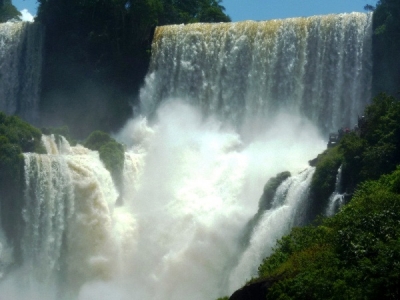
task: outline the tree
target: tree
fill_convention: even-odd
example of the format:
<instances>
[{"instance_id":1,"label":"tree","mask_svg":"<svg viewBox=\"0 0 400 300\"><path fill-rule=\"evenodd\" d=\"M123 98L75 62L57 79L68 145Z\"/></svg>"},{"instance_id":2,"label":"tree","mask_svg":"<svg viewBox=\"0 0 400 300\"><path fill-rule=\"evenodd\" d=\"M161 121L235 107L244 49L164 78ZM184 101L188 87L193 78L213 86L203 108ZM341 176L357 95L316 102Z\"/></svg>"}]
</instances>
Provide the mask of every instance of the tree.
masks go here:
<instances>
[{"instance_id":1,"label":"tree","mask_svg":"<svg viewBox=\"0 0 400 300\"><path fill-rule=\"evenodd\" d=\"M10 0L0 0L0 23L6 22L13 19L20 20L21 14L12 3L12 1Z\"/></svg>"},{"instance_id":2,"label":"tree","mask_svg":"<svg viewBox=\"0 0 400 300\"><path fill-rule=\"evenodd\" d=\"M15 247L17 262L20 258L20 248L18 244L20 239L22 219L21 208L23 199L24 185L24 158L22 152L31 152L44 153L45 150L41 142L41 131L33 127L16 116L8 116L0 111L0 219L1 225L9 242Z\"/></svg>"},{"instance_id":3,"label":"tree","mask_svg":"<svg viewBox=\"0 0 400 300\"><path fill-rule=\"evenodd\" d=\"M375 7L369 4L368 4L364 6L364 10L367 11L371 12L375 10Z\"/></svg>"}]
</instances>

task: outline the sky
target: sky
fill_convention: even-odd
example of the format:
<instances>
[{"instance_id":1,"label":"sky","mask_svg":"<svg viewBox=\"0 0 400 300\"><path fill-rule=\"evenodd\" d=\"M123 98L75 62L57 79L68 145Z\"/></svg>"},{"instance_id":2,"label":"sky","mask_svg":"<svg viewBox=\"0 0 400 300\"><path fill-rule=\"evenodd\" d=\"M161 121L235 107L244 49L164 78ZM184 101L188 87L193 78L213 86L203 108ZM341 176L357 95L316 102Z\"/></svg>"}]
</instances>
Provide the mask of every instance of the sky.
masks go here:
<instances>
[{"instance_id":1,"label":"sky","mask_svg":"<svg viewBox=\"0 0 400 300\"><path fill-rule=\"evenodd\" d=\"M253 20L263 20L276 19L317 15L336 13L352 12L354 11L363 12L366 4L376 5L377 0L223 0L222 4L226 9L226 13L231 17L232 21ZM21 11L27 9L22 13L27 20L36 14L37 6L37 0L12 0L13 4Z\"/></svg>"}]
</instances>

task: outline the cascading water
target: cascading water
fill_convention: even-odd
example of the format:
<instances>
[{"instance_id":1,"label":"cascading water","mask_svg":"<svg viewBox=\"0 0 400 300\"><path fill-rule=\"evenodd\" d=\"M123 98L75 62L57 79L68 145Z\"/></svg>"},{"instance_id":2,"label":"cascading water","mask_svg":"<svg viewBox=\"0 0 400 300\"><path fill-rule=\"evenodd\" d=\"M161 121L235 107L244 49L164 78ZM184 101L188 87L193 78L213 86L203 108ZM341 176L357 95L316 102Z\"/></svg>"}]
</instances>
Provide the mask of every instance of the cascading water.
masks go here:
<instances>
[{"instance_id":1,"label":"cascading water","mask_svg":"<svg viewBox=\"0 0 400 300\"><path fill-rule=\"evenodd\" d=\"M329 198L328 206L325 212L326 217L327 216L333 216L339 209L344 203L344 200L345 194L342 193L342 185L341 187L342 181L342 166L340 166L337 173L334 192L333 192Z\"/></svg>"},{"instance_id":2,"label":"cascading water","mask_svg":"<svg viewBox=\"0 0 400 300\"><path fill-rule=\"evenodd\" d=\"M314 166L303 171L296 176L289 177L278 188L273 199L271 209L265 211L261 218L254 228L248 247L242 254L238 264L231 273L230 278L230 292L234 291L245 282L250 279L249 276L256 274L257 269L262 259L271 254L272 249L275 245L277 240L289 232L293 225L297 225L297 222L301 223L301 218L302 206L306 206L310 183L315 170Z\"/></svg>"},{"instance_id":3,"label":"cascading water","mask_svg":"<svg viewBox=\"0 0 400 300\"><path fill-rule=\"evenodd\" d=\"M0 24L0 110L8 114L16 114L28 121L35 123L38 119L38 110L42 63L43 29L39 24L24 22L9 22Z\"/></svg>"},{"instance_id":4,"label":"cascading water","mask_svg":"<svg viewBox=\"0 0 400 300\"><path fill-rule=\"evenodd\" d=\"M56 299L103 300L152 299L195 300L214 299L226 295L253 275L260 260L270 252L275 240L301 219L302 208L306 206L308 188L314 169L306 164L326 147L320 133L354 122L369 98L370 64L371 14L346 14L344 15L230 24L203 24L161 27L156 30L153 46L152 66L141 94L144 115L128 122L116 137L126 145L123 188L116 190L110 175L99 159L98 153L79 146L71 147L63 138L43 137L48 154L25 154L26 191L22 213L24 224L21 244L22 252L21 266L12 270L0 284L0 294L6 299ZM246 249L240 244L243 230L256 211L264 182L285 169L296 175L283 182L277 191L272 208L265 212L253 231Z\"/></svg>"},{"instance_id":5,"label":"cascading water","mask_svg":"<svg viewBox=\"0 0 400 300\"><path fill-rule=\"evenodd\" d=\"M23 230L21 239L22 265L20 269L14 270L0 288L0 294L7 299L75 299L80 288L85 282L97 279L107 279L119 273L118 267L120 259L128 261L130 257L122 257L119 248L119 240L125 235L133 236L128 232L134 227L122 226L130 222L129 218L125 218L122 209L114 207L118 195L110 175L101 162L98 153L79 146L71 147L63 137L46 136L42 139L48 154L25 153L25 193L22 210ZM124 240L125 246L135 241Z\"/></svg>"},{"instance_id":6,"label":"cascading water","mask_svg":"<svg viewBox=\"0 0 400 300\"><path fill-rule=\"evenodd\" d=\"M155 31L151 69L146 80L146 87L141 94L142 105L147 113L152 113L159 103L169 98L177 98L189 99L207 113L212 112L243 126L241 133L256 130L262 130L264 119L268 118L280 109L304 116L309 119L324 132L355 124L366 103L370 100L371 72L371 14L352 13L347 14L255 22L180 25L160 27Z\"/></svg>"}]
</instances>

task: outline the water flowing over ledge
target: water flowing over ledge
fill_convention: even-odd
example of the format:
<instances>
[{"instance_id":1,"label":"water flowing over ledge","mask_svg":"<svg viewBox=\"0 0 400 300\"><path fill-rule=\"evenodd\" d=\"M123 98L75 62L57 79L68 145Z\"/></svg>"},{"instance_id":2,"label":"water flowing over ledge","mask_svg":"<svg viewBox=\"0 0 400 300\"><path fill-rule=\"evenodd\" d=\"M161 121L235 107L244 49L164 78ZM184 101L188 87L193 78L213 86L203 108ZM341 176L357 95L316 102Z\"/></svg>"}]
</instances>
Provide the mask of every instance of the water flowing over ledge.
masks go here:
<instances>
[{"instance_id":1,"label":"water flowing over ledge","mask_svg":"<svg viewBox=\"0 0 400 300\"><path fill-rule=\"evenodd\" d=\"M245 128L261 128L257 122L272 115L280 109L305 116L320 128L323 133L345 126L352 126L370 98L371 74L372 65L371 58L372 14L353 13L345 14L256 22L250 21L235 23L177 25L157 27L153 41L151 69L146 79L146 85L141 92L142 105L145 112L152 113L160 103L166 99L178 97L188 99L207 113L217 113L235 124Z\"/></svg>"},{"instance_id":2,"label":"water flowing over ledge","mask_svg":"<svg viewBox=\"0 0 400 300\"><path fill-rule=\"evenodd\" d=\"M16 23L9 22L0 24L0 110L8 114L17 114L29 122L34 123L38 121L39 113L39 104L42 64L42 52L44 37L44 32L42 26L36 23L24 22L18 22Z\"/></svg>"}]
</instances>

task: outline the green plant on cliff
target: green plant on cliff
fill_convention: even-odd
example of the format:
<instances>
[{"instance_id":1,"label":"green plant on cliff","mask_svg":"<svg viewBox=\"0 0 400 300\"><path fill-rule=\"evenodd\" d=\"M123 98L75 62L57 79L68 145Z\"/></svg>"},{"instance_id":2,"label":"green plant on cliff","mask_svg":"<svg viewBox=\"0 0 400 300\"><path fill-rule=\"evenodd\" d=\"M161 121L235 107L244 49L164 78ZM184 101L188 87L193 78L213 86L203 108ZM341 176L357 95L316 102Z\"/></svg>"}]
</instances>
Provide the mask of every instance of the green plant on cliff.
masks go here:
<instances>
[{"instance_id":1,"label":"green plant on cliff","mask_svg":"<svg viewBox=\"0 0 400 300\"><path fill-rule=\"evenodd\" d=\"M12 1L10 0L1 0L0 3L0 23L6 22L13 19L16 20L20 20L21 14L12 3Z\"/></svg>"},{"instance_id":2,"label":"green plant on cliff","mask_svg":"<svg viewBox=\"0 0 400 300\"><path fill-rule=\"evenodd\" d=\"M330 195L334 189L338 169L342 163L343 155L337 146L332 148L328 149L318 156L317 160L316 169L312 179L311 185L311 189L315 197L319 199L328 199Z\"/></svg>"},{"instance_id":3,"label":"green plant on cliff","mask_svg":"<svg viewBox=\"0 0 400 300\"><path fill-rule=\"evenodd\" d=\"M270 209L272 206L272 201L277 189L282 182L291 176L290 172L286 171L278 174L274 177L270 178L268 181L265 185L263 191L263 193L259 201L259 213L261 214L266 210Z\"/></svg>"},{"instance_id":4,"label":"green plant on cliff","mask_svg":"<svg viewBox=\"0 0 400 300\"><path fill-rule=\"evenodd\" d=\"M100 158L104 164L104 165L110 172L112 176L115 183L120 187L122 175L124 164L124 146L117 142L108 134L104 132L100 131L93 131L85 141L84 146L92 150L98 151Z\"/></svg>"},{"instance_id":5,"label":"green plant on cliff","mask_svg":"<svg viewBox=\"0 0 400 300\"><path fill-rule=\"evenodd\" d=\"M364 181L379 178L381 175L389 173L395 169L397 164L400 164L400 102L393 97L385 94L381 94L374 98L372 103L365 110L363 122L360 122L360 130L357 132L352 132L344 135L336 147L330 148L325 151L316 158L316 169L311 184L310 192L312 200L312 208L311 217L321 214L323 209L326 205L330 195L334 190L338 168L342 165L342 192L349 194L353 193L358 184Z\"/></svg>"},{"instance_id":6,"label":"green plant on cliff","mask_svg":"<svg viewBox=\"0 0 400 300\"><path fill-rule=\"evenodd\" d=\"M0 111L0 215L1 223L7 237L11 243L18 240L18 229L14 228L12 224L18 224L17 220L21 218L20 207L23 196L24 180L24 163L23 152L31 152L44 153L45 151L41 143L41 131L37 129L15 116L8 116Z\"/></svg>"}]
</instances>

